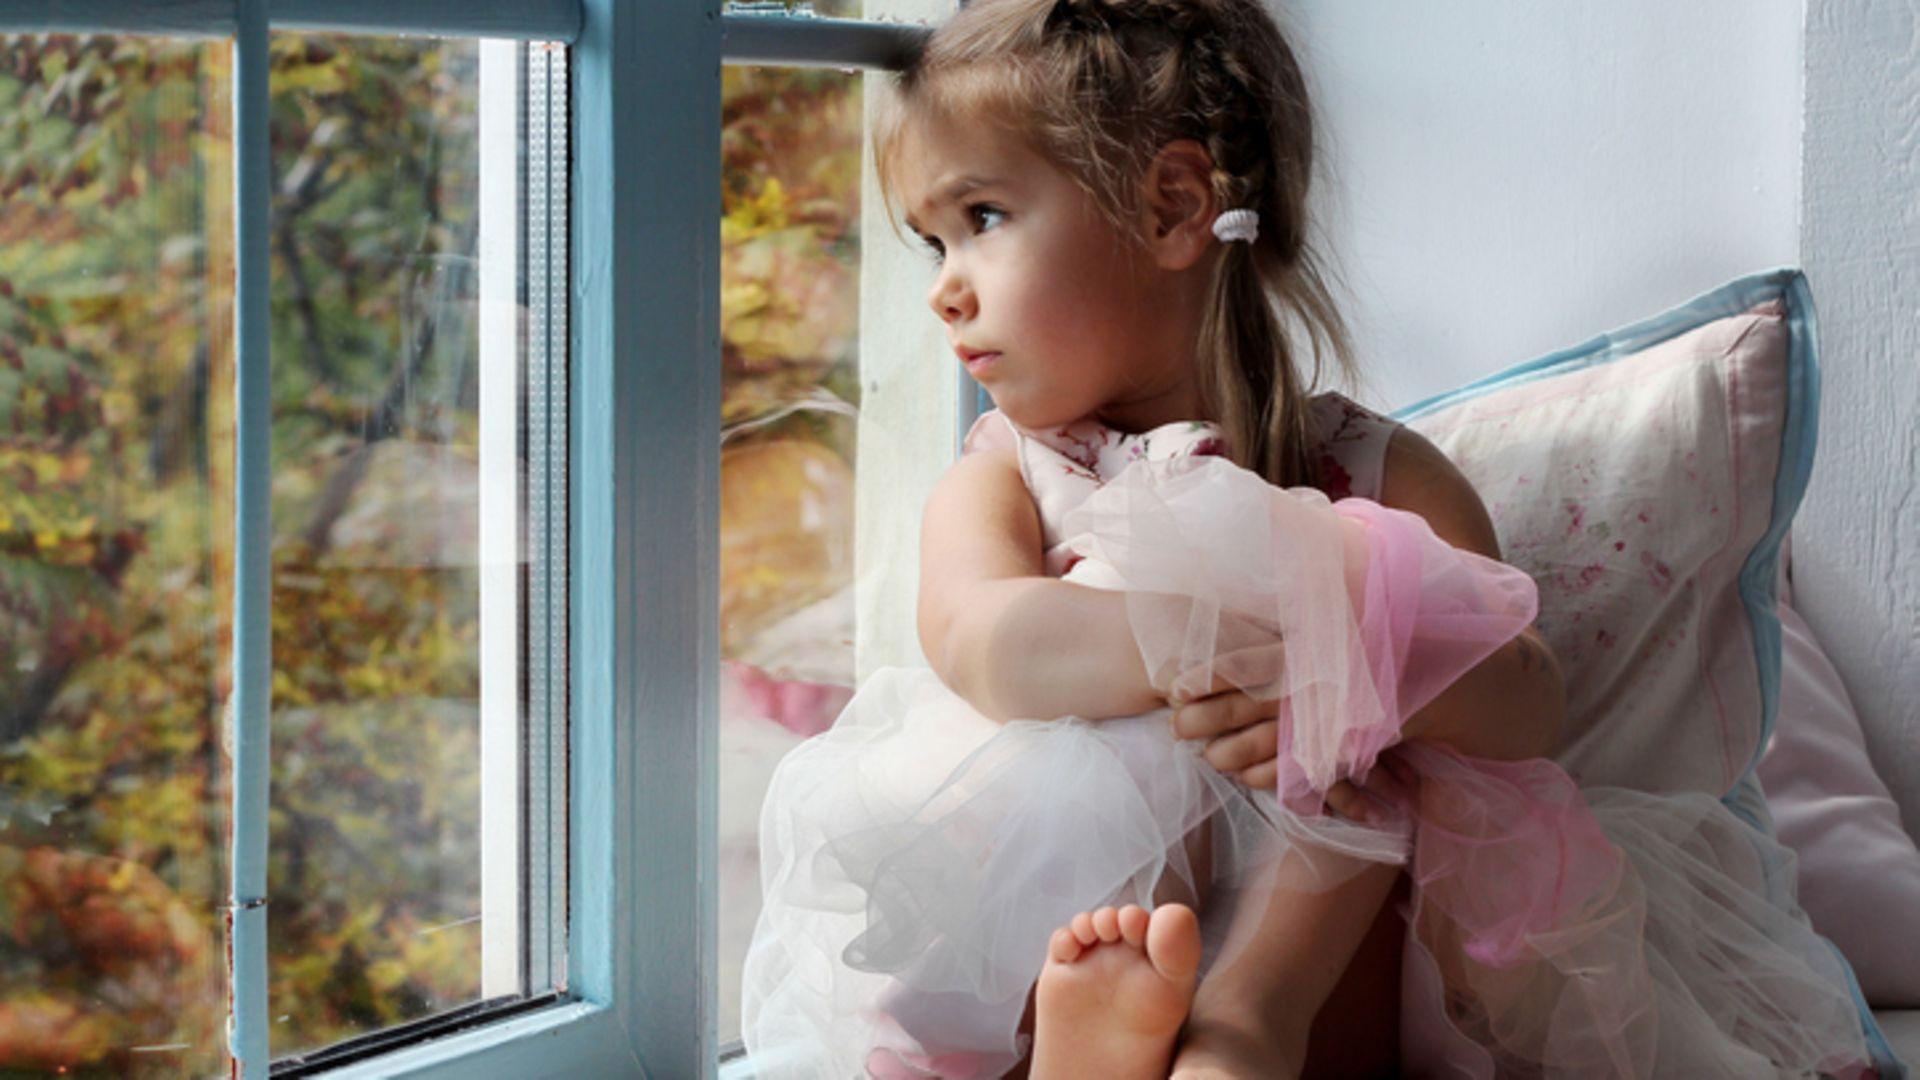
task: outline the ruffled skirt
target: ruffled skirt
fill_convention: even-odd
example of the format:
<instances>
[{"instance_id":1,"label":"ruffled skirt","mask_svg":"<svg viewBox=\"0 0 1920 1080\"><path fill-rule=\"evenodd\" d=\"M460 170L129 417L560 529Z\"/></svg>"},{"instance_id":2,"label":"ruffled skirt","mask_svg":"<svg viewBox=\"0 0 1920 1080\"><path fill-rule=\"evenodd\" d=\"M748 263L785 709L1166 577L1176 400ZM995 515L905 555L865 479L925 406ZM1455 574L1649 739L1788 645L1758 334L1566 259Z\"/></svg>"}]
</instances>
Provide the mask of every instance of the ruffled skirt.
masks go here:
<instances>
[{"instance_id":1,"label":"ruffled skirt","mask_svg":"<svg viewBox=\"0 0 1920 1080\"><path fill-rule=\"evenodd\" d=\"M1773 902L1793 857L1713 798L1579 788L1551 761L1483 762L1419 741L1396 743L1399 722L1483 654L1532 618L1499 564L1467 562L1403 514L1275 489L1220 460L1169 470L1129 469L1068 518L1081 528L1087 583L1126 589L1147 669L1203 687L1225 681L1276 700L1281 720L1281 789L1253 792L1222 775L1171 733L1169 709L1127 719L992 722L923 669L886 669L872 675L830 730L798 747L775 770L760 820L763 907L743 973L743 1036L759 1077L1000 1076L1027 1052L1021 1024L1052 933L1078 912L1107 904L1231 898L1245 888L1325 891L1372 864L1403 865L1411 879L1402 1046L1405 1072L1471 1076L1742 1077L1859 1073L1867 1057L1844 966L1798 912ZM1381 811L1369 826L1320 812L1319 793L1342 776L1365 782ZM1207 965L1217 964L1227 902L1201 908ZM1284 656L1256 645L1284 640Z\"/></svg>"}]
</instances>

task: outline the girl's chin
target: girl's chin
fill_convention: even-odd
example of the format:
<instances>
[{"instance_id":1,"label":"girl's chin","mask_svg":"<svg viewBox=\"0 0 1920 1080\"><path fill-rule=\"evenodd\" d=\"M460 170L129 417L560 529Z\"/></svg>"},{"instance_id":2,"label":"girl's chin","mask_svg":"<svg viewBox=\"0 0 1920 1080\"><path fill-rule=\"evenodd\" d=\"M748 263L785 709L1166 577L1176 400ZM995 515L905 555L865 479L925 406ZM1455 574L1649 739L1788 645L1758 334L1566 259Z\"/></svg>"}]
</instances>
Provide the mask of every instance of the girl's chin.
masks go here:
<instances>
[{"instance_id":1,"label":"girl's chin","mask_svg":"<svg viewBox=\"0 0 1920 1080\"><path fill-rule=\"evenodd\" d=\"M1038 431L1063 426L1083 417L1086 413L1063 415L1060 409L1035 408L1031 404L1005 395L995 395L989 390L989 395L998 411L1017 426L1032 431Z\"/></svg>"}]
</instances>

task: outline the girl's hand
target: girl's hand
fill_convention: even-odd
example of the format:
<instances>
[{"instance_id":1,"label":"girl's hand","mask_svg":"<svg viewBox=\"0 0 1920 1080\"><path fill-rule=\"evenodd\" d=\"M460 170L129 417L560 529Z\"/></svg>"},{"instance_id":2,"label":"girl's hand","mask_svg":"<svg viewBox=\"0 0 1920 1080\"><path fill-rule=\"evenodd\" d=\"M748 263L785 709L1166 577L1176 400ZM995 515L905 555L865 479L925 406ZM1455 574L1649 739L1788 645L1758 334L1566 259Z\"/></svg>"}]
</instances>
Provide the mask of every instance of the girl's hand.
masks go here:
<instances>
[{"instance_id":1,"label":"girl's hand","mask_svg":"<svg viewBox=\"0 0 1920 1080\"><path fill-rule=\"evenodd\" d=\"M1247 786L1273 788L1277 782L1277 725L1274 702L1258 700L1242 691L1228 690L1175 705L1172 722L1176 738L1205 740L1202 756L1209 764Z\"/></svg>"},{"instance_id":2,"label":"girl's hand","mask_svg":"<svg viewBox=\"0 0 1920 1080\"><path fill-rule=\"evenodd\" d=\"M1228 690L1176 706L1171 725L1177 738L1206 740L1202 756L1212 766L1250 788L1274 788L1277 783L1277 727L1273 702L1258 700L1241 691ZM1325 793L1328 807L1345 818L1365 824L1374 823L1376 813L1368 799L1351 783L1342 779Z\"/></svg>"}]
</instances>

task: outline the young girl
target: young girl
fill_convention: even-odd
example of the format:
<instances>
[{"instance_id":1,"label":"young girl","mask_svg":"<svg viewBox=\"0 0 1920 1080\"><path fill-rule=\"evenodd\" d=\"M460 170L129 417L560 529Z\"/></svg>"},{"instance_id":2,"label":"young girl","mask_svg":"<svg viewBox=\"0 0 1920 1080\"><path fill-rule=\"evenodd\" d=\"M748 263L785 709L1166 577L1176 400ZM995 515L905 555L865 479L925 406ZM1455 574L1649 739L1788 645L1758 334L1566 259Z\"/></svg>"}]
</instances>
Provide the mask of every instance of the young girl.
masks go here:
<instances>
[{"instance_id":1,"label":"young girl","mask_svg":"<svg viewBox=\"0 0 1920 1080\"><path fill-rule=\"evenodd\" d=\"M1414 1072L1760 1076L1846 1071L1866 1057L1842 970L1801 919L1768 906L1759 885L1783 854L1713 801L1575 789L1548 761L1563 710L1560 670L1532 622L1532 583L1502 566L1488 516L1465 479L1429 443L1334 394L1311 395L1291 330L1345 364L1347 338L1305 239L1314 142L1300 69L1259 0L973 0L908 63L875 135L883 189L941 266L929 299L960 359L996 401L925 509L919 626L930 669L876 672L834 725L781 762L761 820L764 908L744 972L744 1035L758 1076L1261 1076Z\"/></svg>"}]
</instances>

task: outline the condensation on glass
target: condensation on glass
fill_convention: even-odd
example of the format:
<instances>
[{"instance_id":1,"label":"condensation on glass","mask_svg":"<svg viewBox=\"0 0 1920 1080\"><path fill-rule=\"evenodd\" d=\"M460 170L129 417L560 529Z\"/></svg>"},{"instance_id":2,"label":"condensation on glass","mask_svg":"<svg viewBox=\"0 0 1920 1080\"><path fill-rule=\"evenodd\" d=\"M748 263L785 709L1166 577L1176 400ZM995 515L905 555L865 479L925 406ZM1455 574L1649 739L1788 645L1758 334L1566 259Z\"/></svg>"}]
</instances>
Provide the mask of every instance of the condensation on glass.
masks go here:
<instances>
[{"instance_id":1,"label":"condensation on glass","mask_svg":"<svg viewBox=\"0 0 1920 1080\"><path fill-rule=\"evenodd\" d=\"M563 565L559 599L528 600L554 573L538 544L564 546L564 500L529 514L534 495L564 489L565 310L540 291L565 282L565 204L544 208L538 249L529 239L529 160L558 152L537 196L565 192L564 121L531 153L524 96L534 61L565 50L491 42L277 33L271 37L272 629L273 689L268 971L274 1055L297 1053L486 999L543 991L562 979L564 888L552 883L550 845L522 829L529 791L540 789L543 837L564 836L565 776L537 750L564 736L564 696L530 704L529 649L564 672ZM226 43L123 36L0 36L0 1073L176 1077L226 1072L224 931L230 768L223 741L231 657L234 384L230 50Z\"/></svg>"},{"instance_id":2,"label":"condensation on glass","mask_svg":"<svg viewBox=\"0 0 1920 1080\"><path fill-rule=\"evenodd\" d=\"M757 825L766 785L778 758L807 736L830 725L854 687L854 478L860 385L857 365L862 75L831 70L728 67L723 72L722 350L723 356L720 631L722 648L719 792L719 1038L723 1044L738 1038L741 965L760 905Z\"/></svg>"}]
</instances>

